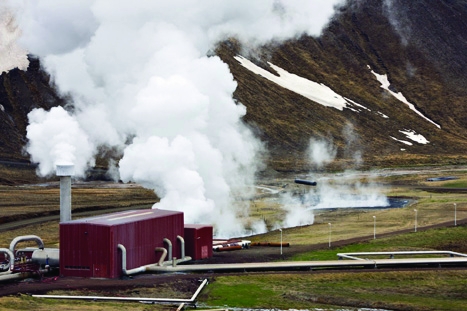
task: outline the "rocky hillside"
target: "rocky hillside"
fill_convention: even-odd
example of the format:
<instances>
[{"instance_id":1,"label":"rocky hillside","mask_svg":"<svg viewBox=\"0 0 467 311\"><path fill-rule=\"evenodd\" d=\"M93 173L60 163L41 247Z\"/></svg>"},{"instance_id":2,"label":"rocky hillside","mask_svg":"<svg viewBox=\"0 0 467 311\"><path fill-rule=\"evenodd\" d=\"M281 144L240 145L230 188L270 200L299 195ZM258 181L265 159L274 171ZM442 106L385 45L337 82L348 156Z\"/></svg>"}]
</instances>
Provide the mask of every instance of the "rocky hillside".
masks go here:
<instances>
[{"instance_id":1,"label":"rocky hillside","mask_svg":"<svg viewBox=\"0 0 467 311\"><path fill-rule=\"evenodd\" d=\"M33 108L39 108L50 109L51 107L64 104L63 100L59 98L51 84L50 78L48 74L41 70L38 58L29 57L30 63L27 71L22 71L18 69L13 69L7 73L3 72L0 77L0 117L1 121L0 158L1 160L24 161L29 160L22 152L22 148L26 142L26 127L28 124L27 115Z\"/></svg>"},{"instance_id":2,"label":"rocky hillside","mask_svg":"<svg viewBox=\"0 0 467 311\"><path fill-rule=\"evenodd\" d=\"M339 166L356 165L355 156L361 154L363 158L363 165L381 165L435 163L464 163L467 144L467 107L464 103L467 91L467 56L463 52L467 46L467 1L391 1L371 0L365 1L354 1L339 10L338 14L319 38L303 36L280 45L264 47L261 51L249 51L232 40L223 45L218 51L224 61L228 63L239 85L235 97L248 107L247 120L260 128L262 139L268 143L274 165L285 169L302 168L301 160L311 137L321 137L334 142L338 147ZM279 87L273 82L248 70L233 58L236 54L241 54L263 68L271 70L269 62L289 72L309 80L324 84L340 95L362 105L341 111L318 104L292 91ZM380 75L387 75L391 91L395 94L400 92L418 113L384 89L371 70ZM419 143L409 139L399 131L411 131L421 135L430 143Z\"/></svg>"},{"instance_id":3,"label":"rocky hillside","mask_svg":"<svg viewBox=\"0 0 467 311\"><path fill-rule=\"evenodd\" d=\"M305 156L311 137L330 141L337 149L337 159L331 168L365 167L399 165L434 164L457 164L467 162L467 105L463 104L467 94L467 1L459 0L441 1L419 0L353 0L340 9L319 38L304 36L279 44L273 44L252 50L233 39L221 43L215 51L229 66L238 86L234 97L248 108L245 121L253 127L268 149L270 167L277 170L300 170L309 168ZM21 152L26 142L27 112L36 107L48 108L66 103L54 91L47 74L41 70L38 59L32 59L27 71L13 70L0 76L0 116L1 122L0 161L27 162L29 158ZM259 67L279 77L271 64L299 77L325 86L346 100L345 107L340 110L309 99L299 92L285 88L246 67L235 57L241 55ZM382 85L384 77L390 85ZM16 177L12 176L8 182L15 182Z\"/></svg>"}]
</instances>

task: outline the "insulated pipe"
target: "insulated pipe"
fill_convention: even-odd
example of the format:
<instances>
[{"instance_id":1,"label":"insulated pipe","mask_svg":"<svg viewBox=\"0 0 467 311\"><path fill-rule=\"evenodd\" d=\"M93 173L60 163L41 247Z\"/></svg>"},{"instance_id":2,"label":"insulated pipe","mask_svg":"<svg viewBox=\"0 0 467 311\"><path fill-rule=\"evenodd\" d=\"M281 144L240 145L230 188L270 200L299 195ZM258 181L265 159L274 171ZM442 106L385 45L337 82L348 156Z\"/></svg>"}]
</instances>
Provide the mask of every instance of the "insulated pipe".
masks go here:
<instances>
[{"instance_id":1,"label":"insulated pipe","mask_svg":"<svg viewBox=\"0 0 467 311\"><path fill-rule=\"evenodd\" d=\"M177 234L177 239L180 240L181 244L181 259L184 259L185 257L185 243L184 238L178 235Z\"/></svg>"},{"instance_id":2,"label":"insulated pipe","mask_svg":"<svg viewBox=\"0 0 467 311\"><path fill-rule=\"evenodd\" d=\"M94 296L74 296L52 295L32 295L32 297L40 298L65 299L93 300L103 300L128 301L148 302L153 303L161 303L168 304L166 303L179 304L189 304L196 307L196 300L198 296L201 291L206 285L209 281L205 278L197 290L190 299L165 298L153 298L131 297L116 297Z\"/></svg>"},{"instance_id":3,"label":"insulated pipe","mask_svg":"<svg viewBox=\"0 0 467 311\"><path fill-rule=\"evenodd\" d=\"M172 242L167 238L165 238L162 240L168 244L168 261L171 261L172 259Z\"/></svg>"},{"instance_id":4,"label":"insulated pipe","mask_svg":"<svg viewBox=\"0 0 467 311\"><path fill-rule=\"evenodd\" d=\"M164 252L163 253L160 259L159 260L158 264L159 266L163 266L163 263L167 255L167 250L165 248L161 247L159 247L155 248L155 250L156 252L160 251Z\"/></svg>"},{"instance_id":5,"label":"insulated pipe","mask_svg":"<svg viewBox=\"0 0 467 311\"><path fill-rule=\"evenodd\" d=\"M35 272L14 273L4 275L0 275L0 282L3 281L9 281L13 280L24 279L44 274L50 272L46 269L42 269Z\"/></svg>"},{"instance_id":6,"label":"insulated pipe","mask_svg":"<svg viewBox=\"0 0 467 311\"><path fill-rule=\"evenodd\" d=\"M44 244L41 238L35 235L26 235L24 236L19 236L15 238L14 238L10 244L9 250L13 253L15 252L15 248L18 243L24 241L36 241L36 242L38 245L39 249L44 249Z\"/></svg>"},{"instance_id":7,"label":"insulated pipe","mask_svg":"<svg viewBox=\"0 0 467 311\"><path fill-rule=\"evenodd\" d=\"M163 266L164 261L167 255L167 251L164 247L159 247L155 248L155 252L162 251L162 255L157 264L151 264L132 269L128 270L127 270L126 249L122 244L118 244L117 246L122 252L122 273L125 275L129 275L150 271L150 268L157 265L159 266Z\"/></svg>"},{"instance_id":8,"label":"insulated pipe","mask_svg":"<svg viewBox=\"0 0 467 311\"><path fill-rule=\"evenodd\" d=\"M32 272L27 272L25 273L14 273L4 275L0 275L0 282L3 281L8 281L12 280L25 279L30 277L34 275L33 274Z\"/></svg>"},{"instance_id":9,"label":"insulated pipe","mask_svg":"<svg viewBox=\"0 0 467 311\"><path fill-rule=\"evenodd\" d=\"M10 272L8 273L12 273L11 272L14 268L15 257L13 253L10 249L4 248L0 248L0 252L7 254L9 257L8 269Z\"/></svg>"},{"instance_id":10,"label":"insulated pipe","mask_svg":"<svg viewBox=\"0 0 467 311\"><path fill-rule=\"evenodd\" d=\"M122 252L122 273L125 275L129 275L144 272L145 270L145 268L143 267L139 267L134 269L128 270L127 269L127 258L126 249L122 244L118 244L117 246Z\"/></svg>"}]
</instances>

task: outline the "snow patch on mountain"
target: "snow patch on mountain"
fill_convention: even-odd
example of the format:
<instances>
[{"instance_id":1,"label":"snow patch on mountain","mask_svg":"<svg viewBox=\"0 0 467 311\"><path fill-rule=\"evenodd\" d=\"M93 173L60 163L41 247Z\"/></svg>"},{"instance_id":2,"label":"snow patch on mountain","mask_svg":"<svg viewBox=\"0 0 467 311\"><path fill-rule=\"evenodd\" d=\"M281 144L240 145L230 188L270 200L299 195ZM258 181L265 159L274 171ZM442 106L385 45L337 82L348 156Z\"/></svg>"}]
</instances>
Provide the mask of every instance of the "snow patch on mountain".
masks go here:
<instances>
[{"instance_id":1,"label":"snow patch on mountain","mask_svg":"<svg viewBox=\"0 0 467 311\"><path fill-rule=\"evenodd\" d=\"M412 130L399 130L400 133L404 134L408 138L411 140L421 144L428 144L429 142L423 135L419 134Z\"/></svg>"},{"instance_id":2,"label":"snow patch on mountain","mask_svg":"<svg viewBox=\"0 0 467 311\"><path fill-rule=\"evenodd\" d=\"M404 95L400 92L396 93L391 90L390 89L390 83L386 74L384 75L379 74L372 70L370 66L367 67L371 70L371 72L381 84L381 88L385 89L386 90L393 96L400 101L407 105L410 109L429 122L435 125L436 127L441 128L438 124L428 118L415 108L415 106L406 99Z\"/></svg>"},{"instance_id":3,"label":"snow patch on mountain","mask_svg":"<svg viewBox=\"0 0 467 311\"><path fill-rule=\"evenodd\" d=\"M394 140L410 146L414 145L413 144L413 143L403 140L400 140L392 136L389 137L392 138Z\"/></svg>"},{"instance_id":4,"label":"snow patch on mountain","mask_svg":"<svg viewBox=\"0 0 467 311\"><path fill-rule=\"evenodd\" d=\"M294 74L292 74L281 68L269 62L268 61L269 66L277 72L278 76L271 73L261 68L242 56L235 56L234 58L243 66L249 70L285 88L301 95L324 106L334 108L341 111L345 108L347 108L348 103L345 98L335 92L326 85L314 82Z\"/></svg>"}]
</instances>

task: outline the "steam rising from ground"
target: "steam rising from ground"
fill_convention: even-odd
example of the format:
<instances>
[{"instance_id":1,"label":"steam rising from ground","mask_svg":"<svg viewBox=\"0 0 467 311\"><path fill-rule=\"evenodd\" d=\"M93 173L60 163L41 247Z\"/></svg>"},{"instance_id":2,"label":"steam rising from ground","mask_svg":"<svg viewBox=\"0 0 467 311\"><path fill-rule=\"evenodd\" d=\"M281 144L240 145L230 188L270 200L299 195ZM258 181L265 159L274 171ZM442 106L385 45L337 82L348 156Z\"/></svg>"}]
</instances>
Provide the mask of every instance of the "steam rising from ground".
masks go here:
<instances>
[{"instance_id":1,"label":"steam rising from ground","mask_svg":"<svg viewBox=\"0 0 467 311\"><path fill-rule=\"evenodd\" d=\"M207 57L206 53L220 41L233 36L248 44L259 44L274 40L280 40L303 34L318 35L333 13L335 4L342 1L289 1L268 0L260 1L117 1L84 0L76 1L10 1L24 34L21 42L31 53L39 56L62 93L71 95L73 109L54 108L50 111L36 110L29 115L27 150L38 164L40 176L53 175L55 163L73 161L77 174L84 175L85 169L94 165L96 150L100 145L122 150L123 157L118 164L120 177L124 182L136 182L154 190L162 199L155 207L185 211L186 223L213 223L218 236L240 235L244 229L240 219L247 213L248 205L236 203L233 196L238 192L246 193L247 186L253 184L256 171L262 166L258 158L264 148L241 119L247 112L243 105L235 103L232 98L236 85L227 65L217 57ZM256 228L265 228L260 224L252 224Z\"/></svg>"},{"instance_id":2,"label":"steam rising from ground","mask_svg":"<svg viewBox=\"0 0 467 311\"><path fill-rule=\"evenodd\" d=\"M301 190L297 193L286 192L281 196L281 200L283 207L287 214L282 224L283 227L288 227L311 224L314 222L314 217L313 210L333 208L380 207L389 206L389 201L377 184L373 182L371 174L367 174L363 177L367 180L363 184L361 174L350 171L347 171L341 174L321 174L317 172L333 161L337 153L337 149L333 144L332 140L328 140L311 138L308 151L308 161L315 170L307 175L306 179L317 182L317 186L300 186ZM351 125L347 125L344 129L349 136L348 144L344 153L349 153L353 149L352 142L358 142L358 136L351 129ZM358 149L353 157L355 166L361 165L361 155Z\"/></svg>"}]
</instances>

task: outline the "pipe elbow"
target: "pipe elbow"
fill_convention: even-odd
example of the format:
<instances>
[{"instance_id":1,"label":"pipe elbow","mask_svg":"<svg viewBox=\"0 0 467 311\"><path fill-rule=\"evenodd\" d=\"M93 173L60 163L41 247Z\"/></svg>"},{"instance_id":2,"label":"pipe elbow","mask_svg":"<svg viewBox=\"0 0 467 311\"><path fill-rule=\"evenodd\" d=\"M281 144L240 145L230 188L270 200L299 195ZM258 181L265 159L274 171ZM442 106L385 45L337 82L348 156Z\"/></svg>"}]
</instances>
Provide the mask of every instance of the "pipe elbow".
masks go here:
<instances>
[{"instance_id":1,"label":"pipe elbow","mask_svg":"<svg viewBox=\"0 0 467 311\"><path fill-rule=\"evenodd\" d=\"M13 239L11 243L10 244L10 248L9 246L10 251L14 253L17 244L24 241L34 241L38 244L38 248L40 249L44 249L45 246L44 245L43 240L39 237L35 235L26 235L24 236L19 236Z\"/></svg>"},{"instance_id":2,"label":"pipe elbow","mask_svg":"<svg viewBox=\"0 0 467 311\"><path fill-rule=\"evenodd\" d=\"M7 269L11 272L13 271L14 267L15 257L12 251L6 248L0 248L0 252L7 254L9 258L9 262L7 266Z\"/></svg>"},{"instance_id":3,"label":"pipe elbow","mask_svg":"<svg viewBox=\"0 0 467 311\"><path fill-rule=\"evenodd\" d=\"M163 241L168 244L168 260L172 260L172 243L168 238L164 238Z\"/></svg>"},{"instance_id":4,"label":"pipe elbow","mask_svg":"<svg viewBox=\"0 0 467 311\"><path fill-rule=\"evenodd\" d=\"M161 247L156 247L155 250L155 252L159 252L158 251L162 252L162 254L158 262L158 266L162 266L165 259L167 255L167 250L165 248Z\"/></svg>"},{"instance_id":5,"label":"pipe elbow","mask_svg":"<svg viewBox=\"0 0 467 311\"><path fill-rule=\"evenodd\" d=\"M180 241L181 253L181 258L184 259L185 257L185 241L183 237L179 235L177 235L177 239Z\"/></svg>"},{"instance_id":6,"label":"pipe elbow","mask_svg":"<svg viewBox=\"0 0 467 311\"><path fill-rule=\"evenodd\" d=\"M122 254L122 272L124 275L128 275L127 269L126 256L126 249L122 244L118 244L117 247L117 248L121 250Z\"/></svg>"}]
</instances>

